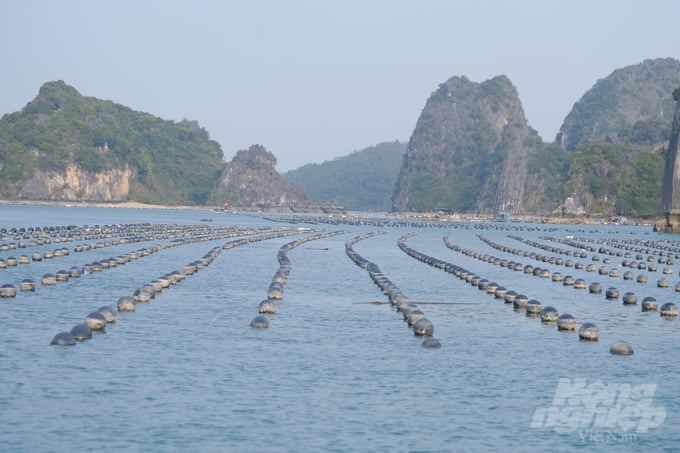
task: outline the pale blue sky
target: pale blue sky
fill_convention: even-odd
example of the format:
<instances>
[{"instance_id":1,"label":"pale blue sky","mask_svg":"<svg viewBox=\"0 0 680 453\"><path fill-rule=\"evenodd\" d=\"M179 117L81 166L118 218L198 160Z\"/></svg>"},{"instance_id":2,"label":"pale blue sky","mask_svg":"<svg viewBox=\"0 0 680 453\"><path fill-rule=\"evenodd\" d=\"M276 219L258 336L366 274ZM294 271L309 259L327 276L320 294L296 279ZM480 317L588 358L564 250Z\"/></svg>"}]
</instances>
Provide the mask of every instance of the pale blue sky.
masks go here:
<instances>
[{"instance_id":1,"label":"pale blue sky","mask_svg":"<svg viewBox=\"0 0 680 453\"><path fill-rule=\"evenodd\" d=\"M36 96L43 82L60 79L75 87L81 94L111 100L170 120L195 119L222 145L226 160L252 144L262 144L277 156L279 172L311 162L321 162L385 141L408 140L429 94L450 77L464 75L477 82L505 73L518 89L527 119L545 140L552 140L571 107L595 82L618 68L659 57L680 58L678 30L679 0L462 1L424 0L263 1L97 0L4 0L0 1L0 115L18 110Z\"/></svg>"}]
</instances>

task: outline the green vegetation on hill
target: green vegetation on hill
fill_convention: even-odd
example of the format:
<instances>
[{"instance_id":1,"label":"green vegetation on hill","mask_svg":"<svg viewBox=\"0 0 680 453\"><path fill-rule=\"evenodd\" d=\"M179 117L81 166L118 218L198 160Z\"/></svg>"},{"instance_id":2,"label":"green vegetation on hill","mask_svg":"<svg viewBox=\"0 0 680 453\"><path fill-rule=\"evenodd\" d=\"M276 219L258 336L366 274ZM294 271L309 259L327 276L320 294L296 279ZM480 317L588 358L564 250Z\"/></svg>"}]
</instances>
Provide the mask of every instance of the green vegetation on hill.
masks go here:
<instances>
[{"instance_id":1,"label":"green vegetation on hill","mask_svg":"<svg viewBox=\"0 0 680 453\"><path fill-rule=\"evenodd\" d=\"M564 182L563 191L565 196L572 196L591 214L612 214L636 217L652 217L661 215L661 184L664 165L664 151L668 144L675 105L672 93L680 83L680 61L670 58L658 58L615 70L608 76L598 81L580 99L566 117L557 137L558 142L569 152L569 177Z\"/></svg>"},{"instance_id":2,"label":"green vegetation on hill","mask_svg":"<svg viewBox=\"0 0 680 453\"><path fill-rule=\"evenodd\" d=\"M213 198L215 204L228 203L232 206L239 208L254 209L304 210L316 208L316 204L301 187L282 178L275 169L277 158L262 145L253 145L246 150L238 151L232 160L227 164Z\"/></svg>"},{"instance_id":3,"label":"green vegetation on hill","mask_svg":"<svg viewBox=\"0 0 680 453\"><path fill-rule=\"evenodd\" d=\"M528 172L531 176L526 182L525 195L525 205L530 206L529 213L550 213L555 211L568 197L572 197L592 215L617 215L641 218L649 218L661 215L661 184L664 165L664 151L660 148L646 147L625 143L586 142L579 145L576 151L569 151L556 144L544 144L539 152L529 157Z\"/></svg>"},{"instance_id":4,"label":"green vegetation on hill","mask_svg":"<svg viewBox=\"0 0 680 453\"><path fill-rule=\"evenodd\" d=\"M321 164L308 164L281 175L287 180L301 185L312 198L329 203L337 203L350 210L379 211L386 211L390 209L390 201L399 169L406 151L406 144L398 141L382 143Z\"/></svg>"},{"instance_id":5,"label":"green vegetation on hill","mask_svg":"<svg viewBox=\"0 0 680 453\"><path fill-rule=\"evenodd\" d=\"M570 176L570 169L573 153L565 150L556 143L546 144L541 143L538 151L529 157L527 171L528 177L525 182L524 203L529 213L550 213L557 209L568 195L565 190L566 184Z\"/></svg>"},{"instance_id":6,"label":"green vegetation on hill","mask_svg":"<svg viewBox=\"0 0 680 453\"><path fill-rule=\"evenodd\" d=\"M49 172L63 172L68 165L76 164L83 170L96 173L115 167L130 166L136 171L137 178L132 181L129 198L139 202L173 204L203 204L207 202L224 167L223 154L219 144L209 138L208 133L195 122L185 120L181 122L167 121L149 114L135 111L113 102L80 95L77 90L61 81L44 83L37 97L22 110L2 117L0 127L0 195L10 198L15 197L23 183L38 170Z\"/></svg>"},{"instance_id":7,"label":"green vegetation on hill","mask_svg":"<svg viewBox=\"0 0 680 453\"><path fill-rule=\"evenodd\" d=\"M570 178L566 185L566 192L575 194L581 199L588 200L591 213L612 213L636 217L653 217L661 214L661 185L664 162L663 152L646 149L637 149L629 145L600 143L586 143L581 145L573 155L570 167Z\"/></svg>"},{"instance_id":8,"label":"green vegetation on hill","mask_svg":"<svg viewBox=\"0 0 680 453\"><path fill-rule=\"evenodd\" d=\"M566 117L556 139L568 150L575 151L580 143L590 141L617 142L649 145L662 143L668 140L674 109L674 104L671 92L680 84L680 61L672 58L658 58L615 70L608 76L599 80L575 104Z\"/></svg>"}]
</instances>

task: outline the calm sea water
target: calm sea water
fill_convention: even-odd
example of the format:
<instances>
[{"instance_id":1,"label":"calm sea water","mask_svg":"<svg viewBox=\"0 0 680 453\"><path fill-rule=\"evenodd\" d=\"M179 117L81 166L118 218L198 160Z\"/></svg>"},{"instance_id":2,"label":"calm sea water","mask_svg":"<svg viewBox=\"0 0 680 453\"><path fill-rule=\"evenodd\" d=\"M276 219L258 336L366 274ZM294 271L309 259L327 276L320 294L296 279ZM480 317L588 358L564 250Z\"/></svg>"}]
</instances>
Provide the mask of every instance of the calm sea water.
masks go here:
<instances>
[{"instance_id":1,"label":"calm sea water","mask_svg":"<svg viewBox=\"0 0 680 453\"><path fill-rule=\"evenodd\" d=\"M276 270L278 248L294 239L278 238L225 250L208 266L129 313L124 313L100 335L71 347L50 346L52 336L77 324L90 312L116 301L159 276L181 268L228 240L209 241L172 247L123 265L50 286L40 286L40 276L168 241L133 243L75 253L73 248L84 240L0 252L0 258L68 247L70 255L0 270L0 285L32 278L38 282L37 291L0 300L0 450L5 451L215 451L569 451L580 449L623 451L675 451L679 442L680 400L676 379L680 373L680 322L617 300L490 264L447 249L442 236L463 247L568 274L643 297L655 296L660 304L680 301L674 289L680 266L674 263L671 276L640 269L650 278L646 284L537 261L495 250L478 239L478 233L495 242L532 251L538 250L508 237L513 234L550 244L539 236L654 241L669 237L652 233L650 227L557 227L508 223L428 228L397 226L304 225L331 231L349 229L349 233L306 243L288 252L293 267L269 329L254 329L249 326ZM245 215L195 211L0 206L0 228L70 225L101 225L138 223L254 227L287 225ZM558 332L556 326L532 319L457 277L417 261L398 249L397 239L412 231L419 233L408 241L409 247L454 264L576 317L578 324L589 320L600 327L599 342L580 342L576 333ZM456 304L421 304L443 348L425 349L392 306L364 303L388 300L365 272L345 255L345 240L380 229L388 233L355 243L354 250L373 263L414 301ZM612 356L608 349L614 340L627 340L636 352L631 356ZM671 287L658 288L655 281L666 276ZM622 258L613 256L611 267L621 268ZM586 258L573 260L591 264L592 252ZM549 412L559 418L540 418Z\"/></svg>"}]
</instances>

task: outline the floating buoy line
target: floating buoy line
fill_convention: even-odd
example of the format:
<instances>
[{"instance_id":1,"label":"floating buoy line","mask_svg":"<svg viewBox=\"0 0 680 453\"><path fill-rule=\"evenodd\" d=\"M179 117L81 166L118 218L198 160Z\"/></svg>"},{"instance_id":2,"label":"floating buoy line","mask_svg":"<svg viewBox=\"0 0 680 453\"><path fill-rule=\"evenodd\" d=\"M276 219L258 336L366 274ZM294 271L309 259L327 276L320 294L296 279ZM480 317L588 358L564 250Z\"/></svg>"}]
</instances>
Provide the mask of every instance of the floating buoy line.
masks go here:
<instances>
[{"instance_id":1,"label":"floating buoy line","mask_svg":"<svg viewBox=\"0 0 680 453\"><path fill-rule=\"evenodd\" d=\"M68 331L59 332L52 338L51 345L74 345L78 342L92 338L92 332L103 332L108 324L116 322L117 318L116 312L135 312L137 304L149 302L160 294L163 290L172 286L210 265L222 251L256 242L289 236L308 233L313 230L305 228L262 228L240 229L229 228L225 231L216 230L213 234L205 234L205 228L201 234L189 234L184 237L135 251L125 255L120 263L117 259L114 267L134 259L138 259L167 248L194 243L221 240L242 236L246 236L239 239L235 239L225 243L221 246L214 247L197 260L162 275L134 291L131 296L123 296L118 299L116 308L110 305L103 306L87 315L82 322L75 325ZM109 266L90 270L95 272L111 267L112 262L108 262Z\"/></svg>"}]
</instances>

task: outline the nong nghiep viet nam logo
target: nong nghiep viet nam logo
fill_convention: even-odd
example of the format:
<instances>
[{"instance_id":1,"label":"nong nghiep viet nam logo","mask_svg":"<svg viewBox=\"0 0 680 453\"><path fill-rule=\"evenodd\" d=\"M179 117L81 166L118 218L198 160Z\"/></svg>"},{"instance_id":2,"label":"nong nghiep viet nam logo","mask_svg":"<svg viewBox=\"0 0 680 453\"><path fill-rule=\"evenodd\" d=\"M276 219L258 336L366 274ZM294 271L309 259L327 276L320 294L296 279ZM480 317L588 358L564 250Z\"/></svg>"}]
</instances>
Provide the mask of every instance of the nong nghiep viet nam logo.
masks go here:
<instances>
[{"instance_id":1,"label":"nong nghiep viet nam logo","mask_svg":"<svg viewBox=\"0 0 680 453\"><path fill-rule=\"evenodd\" d=\"M547 407L540 407L535 410L531 424L531 428L552 428L559 433L570 433L587 430L592 431L627 432L644 433L663 424L666 416L665 407L653 405L657 386L655 383L632 384L605 384L599 380L590 382L583 378L572 379L562 378L559 382L551 405Z\"/></svg>"}]
</instances>

